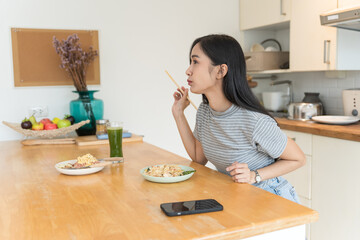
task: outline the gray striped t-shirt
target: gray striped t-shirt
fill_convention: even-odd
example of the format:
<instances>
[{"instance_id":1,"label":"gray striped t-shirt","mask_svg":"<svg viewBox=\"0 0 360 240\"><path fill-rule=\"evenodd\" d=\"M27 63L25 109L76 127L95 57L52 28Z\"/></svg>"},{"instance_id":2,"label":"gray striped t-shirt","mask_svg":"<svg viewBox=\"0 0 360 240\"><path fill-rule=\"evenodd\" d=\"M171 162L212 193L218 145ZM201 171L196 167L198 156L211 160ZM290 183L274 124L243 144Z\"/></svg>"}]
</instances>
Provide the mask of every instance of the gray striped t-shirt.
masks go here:
<instances>
[{"instance_id":1,"label":"gray striped t-shirt","mask_svg":"<svg viewBox=\"0 0 360 240\"><path fill-rule=\"evenodd\" d=\"M205 157L221 172L230 175L225 169L234 162L247 163L250 170L262 168L271 164L283 153L287 143L287 136L280 129L277 125L276 121L267 115L252 111L233 105L224 112L217 112L210 108L209 104L201 103L197 112L195 129L193 133L196 139L201 143Z\"/></svg>"}]
</instances>

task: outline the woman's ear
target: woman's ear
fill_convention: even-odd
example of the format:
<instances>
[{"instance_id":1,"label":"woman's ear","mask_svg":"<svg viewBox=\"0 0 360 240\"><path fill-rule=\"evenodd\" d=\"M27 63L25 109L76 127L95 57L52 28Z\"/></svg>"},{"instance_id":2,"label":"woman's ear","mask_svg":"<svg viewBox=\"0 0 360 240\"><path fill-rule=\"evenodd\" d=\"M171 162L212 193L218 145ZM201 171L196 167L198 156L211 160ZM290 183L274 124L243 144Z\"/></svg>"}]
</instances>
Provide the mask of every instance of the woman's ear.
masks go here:
<instances>
[{"instance_id":1,"label":"woman's ear","mask_svg":"<svg viewBox=\"0 0 360 240\"><path fill-rule=\"evenodd\" d=\"M225 64L221 64L220 66L219 64L218 77L218 78L222 78L221 79L225 77L228 71L228 66Z\"/></svg>"}]
</instances>

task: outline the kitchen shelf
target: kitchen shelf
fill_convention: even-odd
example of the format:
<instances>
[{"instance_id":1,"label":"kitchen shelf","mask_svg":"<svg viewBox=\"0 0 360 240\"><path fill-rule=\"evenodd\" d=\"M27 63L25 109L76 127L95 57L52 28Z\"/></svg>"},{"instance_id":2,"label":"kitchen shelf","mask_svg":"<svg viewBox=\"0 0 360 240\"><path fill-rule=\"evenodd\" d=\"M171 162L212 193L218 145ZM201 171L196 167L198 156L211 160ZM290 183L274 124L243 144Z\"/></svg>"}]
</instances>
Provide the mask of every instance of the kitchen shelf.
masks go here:
<instances>
[{"instance_id":1,"label":"kitchen shelf","mask_svg":"<svg viewBox=\"0 0 360 240\"><path fill-rule=\"evenodd\" d=\"M252 75L257 75L272 74L285 73L289 73L293 72L289 69L275 69L271 70L258 71L254 72L247 72L247 74Z\"/></svg>"}]
</instances>

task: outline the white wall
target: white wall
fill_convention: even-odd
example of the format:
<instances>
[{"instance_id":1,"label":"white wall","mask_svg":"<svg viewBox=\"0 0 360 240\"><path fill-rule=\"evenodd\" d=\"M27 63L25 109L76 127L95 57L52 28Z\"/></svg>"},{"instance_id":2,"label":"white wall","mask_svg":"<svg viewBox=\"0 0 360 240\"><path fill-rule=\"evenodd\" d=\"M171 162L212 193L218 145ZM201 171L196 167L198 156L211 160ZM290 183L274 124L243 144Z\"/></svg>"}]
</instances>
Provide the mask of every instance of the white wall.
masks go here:
<instances>
[{"instance_id":1,"label":"white wall","mask_svg":"<svg viewBox=\"0 0 360 240\"><path fill-rule=\"evenodd\" d=\"M47 105L49 109L49 117L62 116L69 111L69 102L76 97L73 86L41 87L14 87L10 27L27 28L72 29L99 29L101 85L88 88L101 90L94 96L103 100L105 107L104 118L123 120L125 128L135 133L145 135L144 140L180 155L187 156L180 139L171 113L172 93L176 88L164 72L166 68L180 84L186 85L185 71L188 65L188 56L191 43L197 37L212 33L224 33L240 39L238 0L219 1L215 0L114 0L65 0L61 1L39 0L0 1L0 100L1 104L0 121L20 122L28 113L28 106ZM0 123L0 140L20 139L22 136ZM191 127L195 122L195 111L190 105L186 111ZM198 104L202 101L200 96L190 95L194 102Z\"/></svg>"}]
</instances>

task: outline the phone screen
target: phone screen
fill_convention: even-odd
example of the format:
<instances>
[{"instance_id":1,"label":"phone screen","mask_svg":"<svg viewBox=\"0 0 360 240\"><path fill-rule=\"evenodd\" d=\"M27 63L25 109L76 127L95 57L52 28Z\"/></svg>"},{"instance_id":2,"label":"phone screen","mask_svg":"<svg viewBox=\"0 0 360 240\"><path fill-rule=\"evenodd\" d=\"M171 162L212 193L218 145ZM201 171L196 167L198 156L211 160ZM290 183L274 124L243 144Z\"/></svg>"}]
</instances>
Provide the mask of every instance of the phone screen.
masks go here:
<instances>
[{"instance_id":1,"label":"phone screen","mask_svg":"<svg viewBox=\"0 0 360 240\"><path fill-rule=\"evenodd\" d=\"M188 201L180 202L164 203L160 205L161 209L164 211L166 215L171 216L175 216L191 214L210 212L223 210L223 206L215 200L213 199L203 199L205 200L200 200Z\"/></svg>"}]
</instances>

